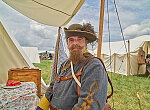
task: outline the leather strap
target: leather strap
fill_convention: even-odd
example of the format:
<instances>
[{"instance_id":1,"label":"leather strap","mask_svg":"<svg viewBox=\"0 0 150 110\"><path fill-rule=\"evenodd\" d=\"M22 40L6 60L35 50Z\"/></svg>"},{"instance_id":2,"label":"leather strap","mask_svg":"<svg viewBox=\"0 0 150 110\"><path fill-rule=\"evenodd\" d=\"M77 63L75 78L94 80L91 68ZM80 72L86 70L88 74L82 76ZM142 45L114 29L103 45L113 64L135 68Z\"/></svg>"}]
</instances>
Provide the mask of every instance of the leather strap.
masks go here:
<instances>
[{"instance_id":1,"label":"leather strap","mask_svg":"<svg viewBox=\"0 0 150 110\"><path fill-rule=\"evenodd\" d=\"M103 62L100 58L96 57L94 58L98 58L102 63L107 74L108 80L109 83L111 87L111 91L110 95L107 96L107 99L111 97L113 94L113 86L108 74L106 70L105 66Z\"/></svg>"},{"instance_id":2,"label":"leather strap","mask_svg":"<svg viewBox=\"0 0 150 110\"><path fill-rule=\"evenodd\" d=\"M73 79L72 78L74 77L71 75L63 77L56 77L56 80L59 82L63 80ZM81 76L83 74L81 72L77 72L79 73L75 74L76 77Z\"/></svg>"},{"instance_id":3,"label":"leather strap","mask_svg":"<svg viewBox=\"0 0 150 110\"><path fill-rule=\"evenodd\" d=\"M81 72L81 75L82 75L82 71L84 67L88 62L90 60L95 57L93 56L89 58L88 58L84 64L82 66L79 72ZM80 89L79 85L77 85L77 89L78 97L80 97ZM78 78L79 82L81 82L81 76L77 76L79 77Z\"/></svg>"},{"instance_id":4,"label":"leather strap","mask_svg":"<svg viewBox=\"0 0 150 110\"><path fill-rule=\"evenodd\" d=\"M97 58L98 57L91 56L93 57L88 58L84 64L82 66L80 70L77 74L74 75L78 78L79 82L81 82L81 79L82 71L84 67L88 62L90 60L93 58ZM111 91L110 95L107 96L107 99L111 97L113 94L113 86L111 81L106 70L105 66L103 62L99 57L98 59L99 59L102 63L107 74L108 80L109 83L111 87ZM74 77L71 75L63 77L56 77L56 80L60 82L60 81L65 80L71 79ZM77 85L77 89L78 97L80 96L80 89L79 85Z\"/></svg>"},{"instance_id":5,"label":"leather strap","mask_svg":"<svg viewBox=\"0 0 150 110\"><path fill-rule=\"evenodd\" d=\"M89 58L88 58L84 64L82 66L79 72L74 75L77 77L77 78L80 83L81 81L81 79L82 71L84 67L88 62L90 60L95 57L93 56ZM59 82L63 80L73 79L72 78L74 77L71 75L63 77L56 77L56 80ZM80 87L77 83L77 92L79 98L80 96Z\"/></svg>"},{"instance_id":6,"label":"leather strap","mask_svg":"<svg viewBox=\"0 0 150 110\"><path fill-rule=\"evenodd\" d=\"M94 56L91 56L91 57L86 60L86 61L82 66L80 70L81 73L84 67L88 62L90 60L94 58Z\"/></svg>"},{"instance_id":7,"label":"leather strap","mask_svg":"<svg viewBox=\"0 0 150 110\"><path fill-rule=\"evenodd\" d=\"M80 96L80 87L77 83L77 92L79 98ZM77 78L80 83L81 81L81 76L78 76ZM82 72L81 73L82 75Z\"/></svg>"},{"instance_id":8,"label":"leather strap","mask_svg":"<svg viewBox=\"0 0 150 110\"><path fill-rule=\"evenodd\" d=\"M107 75L108 79L108 81L111 87L111 91L110 95L107 96L107 99L111 97L113 94L113 86L108 74L106 70L105 66L103 62L99 57L98 59L102 62L102 63ZM88 62L90 60L93 58L98 58L96 57L93 56L89 58L84 64L81 68L80 71L82 75L82 71L84 67ZM80 95L80 88L77 84L77 89L79 93L78 94L78 98ZM81 79L81 76L80 77ZM78 80L79 80L79 79L78 78ZM79 89L78 90L78 88L79 88Z\"/></svg>"},{"instance_id":9,"label":"leather strap","mask_svg":"<svg viewBox=\"0 0 150 110\"><path fill-rule=\"evenodd\" d=\"M77 77L82 75L82 70L83 68L88 62L90 60L95 57L93 56L89 58L88 58L84 64L82 66L79 72L74 75ZM67 80L73 78L73 76L71 75L63 77L56 77L57 82L58 81Z\"/></svg>"}]
</instances>

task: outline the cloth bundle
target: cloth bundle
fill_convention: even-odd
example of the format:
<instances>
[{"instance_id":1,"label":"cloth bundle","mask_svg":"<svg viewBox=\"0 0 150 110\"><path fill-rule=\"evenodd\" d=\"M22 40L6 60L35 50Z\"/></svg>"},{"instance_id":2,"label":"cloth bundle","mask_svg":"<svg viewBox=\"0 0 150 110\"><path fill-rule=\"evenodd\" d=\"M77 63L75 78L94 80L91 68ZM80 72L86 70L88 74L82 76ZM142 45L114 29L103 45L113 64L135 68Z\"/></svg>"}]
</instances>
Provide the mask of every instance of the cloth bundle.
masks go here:
<instances>
[{"instance_id":1,"label":"cloth bundle","mask_svg":"<svg viewBox=\"0 0 150 110\"><path fill-rule=\"evenodd\" d=\"M18 81L7 80L6 86L14 86L21 85L21 83L22 82Z\"/></svg>"}]
</instances>

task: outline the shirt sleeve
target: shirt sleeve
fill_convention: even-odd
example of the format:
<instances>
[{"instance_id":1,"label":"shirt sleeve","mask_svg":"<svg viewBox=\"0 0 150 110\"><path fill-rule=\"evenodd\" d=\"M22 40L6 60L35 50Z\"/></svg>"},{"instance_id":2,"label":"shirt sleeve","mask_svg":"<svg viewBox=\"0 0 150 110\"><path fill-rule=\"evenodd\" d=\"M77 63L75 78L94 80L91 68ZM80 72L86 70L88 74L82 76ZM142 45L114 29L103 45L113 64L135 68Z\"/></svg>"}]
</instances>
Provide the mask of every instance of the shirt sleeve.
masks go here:
<instances>
[{"instance_id":1,"label":"shirt sleeve","mask_svg":"<svg viewBox=\"0 0 150 110\"><path fill-rule=\"evenodd\" d=\"M83 70L81 78L81 84L80 93L80 97L78 99L78 103L74 105L73 110L85 109L94 110L103 110L106 102L107 96L107 92L108 80L106 72L100 60L99 60L95 58L91 60L86 65Z\"/></svg>"},{"instance_id":2,"label":"shirt sleeve","mask_svg":"<svg viewBox=\"0 0 150 110\"><path fill-rule=\"evenodd\" d=\"M45 93L41 100L39 104L36 109L37 110L48 110L49 108L50 103L45 96Z\"/></svg>"},{"instance_id":3,"label":"shirt sleeve","mask_svg":"<svg viewBox=\"0 0 150 110\"><path fill-rule=\"evenodd\" d=\"M53 96L53 94L54 84L56 79L54 79L54 81L53 79L51 83L50 81L50 84L46 91L46 94L45 95L48 101L50 102ZM62 65L65 63L62 63L60 69L59 67L59 72L58 73L62 72L61 71ZM57 77L57 74L56 75Z\"/></svg>"}]
</instances>

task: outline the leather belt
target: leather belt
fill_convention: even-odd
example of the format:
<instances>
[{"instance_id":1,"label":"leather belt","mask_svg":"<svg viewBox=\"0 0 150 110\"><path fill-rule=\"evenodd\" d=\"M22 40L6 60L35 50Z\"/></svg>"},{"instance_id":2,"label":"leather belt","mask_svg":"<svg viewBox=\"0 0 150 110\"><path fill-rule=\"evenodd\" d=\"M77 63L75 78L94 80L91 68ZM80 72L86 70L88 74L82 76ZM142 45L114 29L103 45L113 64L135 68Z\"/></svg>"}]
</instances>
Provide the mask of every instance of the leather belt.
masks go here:
<instances>
[{"instance_id":1,"label":"leather belt","mask_svg":"<svg viewBox=\"0 0 150 110\"><path fill-rule=\"evenodd\" d=\"M71 75L63 77L56 77L56 80L59 82L63 80L73 79L72 78L74 77ZM76 74L74 75L77 77L82 75L82 72L80 71Z\"/></svg>"}]
</instances>

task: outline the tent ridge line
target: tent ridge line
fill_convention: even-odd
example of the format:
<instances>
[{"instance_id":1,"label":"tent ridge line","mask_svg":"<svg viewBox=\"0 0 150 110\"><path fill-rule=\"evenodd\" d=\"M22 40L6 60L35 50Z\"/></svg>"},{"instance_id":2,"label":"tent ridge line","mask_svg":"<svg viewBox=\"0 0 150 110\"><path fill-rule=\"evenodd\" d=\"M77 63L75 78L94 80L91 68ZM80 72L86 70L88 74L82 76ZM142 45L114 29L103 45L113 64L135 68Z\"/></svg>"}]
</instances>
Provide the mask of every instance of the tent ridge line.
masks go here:
<instances>
[{"instance_id":1,"label":"tent ridge line","mask_svg":"<svg viewBox=\"0 0 150 110\"><path fill-rule=\"evenodd\" d=\"M56 9L48 6L44 4L40 3L35 0L31 0L34 2L38 4L51 9L57 11L66 15L71 16L71 15L64 12Z\"/></svg>"},{"instance_id":2,"label":"tent ridge line","mask_svg":"<svg viewBox=\"0 0 150 110\"><path fill-rule=\"evenodd\" d=\"M77 10L80 6L80 9L85 0L80 0L80 1L74 10L72 14L68 20L64 23L60 26L62 26L66 25L75 15L78 11Z\"/></svg>"}]
</instances>

